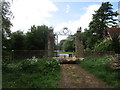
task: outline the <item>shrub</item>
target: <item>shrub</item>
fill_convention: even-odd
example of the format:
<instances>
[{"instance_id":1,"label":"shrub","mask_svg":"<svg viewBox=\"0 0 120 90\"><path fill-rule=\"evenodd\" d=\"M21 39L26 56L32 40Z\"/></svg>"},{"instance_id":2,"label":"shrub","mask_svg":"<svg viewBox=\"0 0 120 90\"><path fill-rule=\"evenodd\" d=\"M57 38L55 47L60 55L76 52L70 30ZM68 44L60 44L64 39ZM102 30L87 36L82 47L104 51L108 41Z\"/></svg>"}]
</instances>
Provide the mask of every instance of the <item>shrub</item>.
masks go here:
<instances>
[{"instance_id":1,"label":"shrub","mask_svg":"<svg viewBox=\"0 0 120 90\"><path fill-rule=\"evenodd\" d=\"M18 61L4 61L3 64L3 77L2 77L3 79L2 84L3 88L54 88L59 87L59 83L60 75L60 69L59 62L57 60L49 58L39 59L34 57L34 58Z\"/></svg>"},{"instance_id":2,"label":"shrub","mask_svg":"<svg viewBox=\"0 0 120 90\"><path fill-rule=\"evenodd\" d=\"M110 40L105 40L101 41L98 41L100 42L96 44L94 48L95 51L110 51L111 49L112 41Z\"/></svg>"}]
</instances>

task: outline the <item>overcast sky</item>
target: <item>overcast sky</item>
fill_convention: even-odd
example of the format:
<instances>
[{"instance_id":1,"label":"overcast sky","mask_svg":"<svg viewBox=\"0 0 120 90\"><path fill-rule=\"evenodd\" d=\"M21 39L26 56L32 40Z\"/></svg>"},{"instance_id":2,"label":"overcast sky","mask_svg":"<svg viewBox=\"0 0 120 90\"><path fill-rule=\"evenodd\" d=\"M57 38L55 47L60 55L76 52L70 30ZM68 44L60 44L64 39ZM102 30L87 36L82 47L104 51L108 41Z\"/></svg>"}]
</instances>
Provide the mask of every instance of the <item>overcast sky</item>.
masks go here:
<instances>
[{"instance_id":1,"label":"overcast sky","mask_svg":"<svg viewBox=\"0 0 120 90\"><path fill-rule=\"evenodd\" d=\"M113 5L114 12L115 11L118 9L118 0L100 0L96 2L93 2L96 0L13 0L13 2L11 6L11 9L13 13L14 17L13 21L12 19L13 26L11 29L13 32L19 30L23 30L21 31L27 32L29 28L33 25L42 25L44 24L50 27L51 25L54 29L54 32L58 32L62 30L64 26L65 27L68 27L69 30L74 33L76 32L77 28L82 27L82 31L84 31L85 28L88 28L89 22L90 22L92 18L92 14L94 14L94 11L98 9L103 1L111 1L113 2L109 2ZM59 36L59 41L64 38L63 36Z\"/></svg>"}]
</instances>

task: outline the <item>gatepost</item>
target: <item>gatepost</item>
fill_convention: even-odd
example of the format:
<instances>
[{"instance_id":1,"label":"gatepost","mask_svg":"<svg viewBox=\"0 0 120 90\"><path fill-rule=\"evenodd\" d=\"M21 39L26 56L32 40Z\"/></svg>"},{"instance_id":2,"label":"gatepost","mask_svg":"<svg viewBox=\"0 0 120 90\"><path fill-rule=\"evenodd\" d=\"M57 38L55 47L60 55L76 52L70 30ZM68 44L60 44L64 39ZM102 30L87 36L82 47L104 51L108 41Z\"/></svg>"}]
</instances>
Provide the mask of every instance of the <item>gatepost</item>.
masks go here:
<instances>
[{"instance_id":1,"label":"gatepost","mask_svg":"<svg viewBox=\"0 0 120 90\"><path fill-rule=\"evenodd\" d=\"M81 26L77 31L76 33L75 44L75 49L76 57L79 58L84 57L84 48L82 40L81 30Z\"/></svg>"},{"instance_id":2,"label":"gatepost","mask_svg":"<svg viewBox=\"0 0 120 90\"><path fill-rule=\"evenodd\" d=\"M54 35L53 30L49 30L48 33L48 57L53 57L54 53Z\"/></svg>"}]
</instances>

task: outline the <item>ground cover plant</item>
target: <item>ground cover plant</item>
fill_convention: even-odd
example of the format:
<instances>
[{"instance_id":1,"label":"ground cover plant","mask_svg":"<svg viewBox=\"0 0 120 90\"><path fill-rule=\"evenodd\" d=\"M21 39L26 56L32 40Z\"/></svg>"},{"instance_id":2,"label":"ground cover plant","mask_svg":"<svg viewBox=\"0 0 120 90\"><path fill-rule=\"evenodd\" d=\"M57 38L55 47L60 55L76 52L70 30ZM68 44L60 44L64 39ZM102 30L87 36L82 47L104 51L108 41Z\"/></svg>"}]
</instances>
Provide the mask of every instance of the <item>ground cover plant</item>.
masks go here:
<instances>
[{"instance_id":1,"label":"ground cover plant","mask_svg":"<svg viewBox=\"0 0 120 90\"><path fill-rule=\"evenodd\" d=\"M35 58L23 60L17 61L3 61L2 64L2 87L5 88L58 88L59 86L60 73L60 69L59 62L57 60L53 59L43 58L45 59L38 59L34 57Z\"/></svg>"},{"instance_id":2,"label":"ground cover plant","mask_svg":"<svg viewBox=\"0 0 120 90\"><path fill-rule=\"evenodd\" d=\"M109 63L111 60L107 57L86 57L88 58L84 58L86 59L82 61L78 61L78 65L83 68L87 71L93 74L97 77L101 79L109 85L114 88L120 88L120 84L119 86L120 82L120 71L118 70L113 70L109 67Z\"/></svg>"}]
</instances>

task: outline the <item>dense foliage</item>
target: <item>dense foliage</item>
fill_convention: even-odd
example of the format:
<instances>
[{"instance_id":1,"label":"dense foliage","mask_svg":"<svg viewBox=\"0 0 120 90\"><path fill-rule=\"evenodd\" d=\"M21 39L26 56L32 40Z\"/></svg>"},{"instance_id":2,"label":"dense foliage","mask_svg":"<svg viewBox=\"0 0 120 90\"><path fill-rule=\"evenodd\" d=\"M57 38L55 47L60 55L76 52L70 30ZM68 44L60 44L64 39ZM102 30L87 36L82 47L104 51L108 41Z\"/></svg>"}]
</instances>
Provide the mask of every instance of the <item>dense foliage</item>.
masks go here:
<instances>
[{"instance_id":1,"label":"dense foliage","mask_svg":"<svg viewBox=\"0 0 120 90\"><path fill-rule=\"evenodd\" d=\"M51 29L49 28L48 27L44 25L38 26L33 25L25 35L22 31L17 31L12 33L10 39L11 44L10 42L10 48L8 49L13 50L25 50L23 49L28 50L44 50L46 45L47 45L47 33L48 35L47 31Z\"/></svg>"},{"instance_id":2,"label":"dense foliage","mask_svg":"<svg viewBox=\"0 0 120 90\"><path fill-rule=\"evenodd\" d=\"M2 29L1 27L2 31L2 54L4 55L8 55L8 52L4 50L8 50L10 42L9 43L9 39L11 34L10 26L11 28L12 24L10 20L13 18L13 15L11 11L10 12L10 8L11 4L7 1L3 0L5 1L1 1L0 4L1 7L2 5L0 13L2 17L3 18L0 18L1 19L3 20L0 20L2 25Z\"/></svg>"},{"instance_id":3,"label":"dense foliage","mask_svg":"<svg viewBox=\"0 0 120 90\"><path fill-rule=\"evenodd\" d=\"M9 46L10 44L9 49L14 50L23 50L24 48L25 35L24 34L22 31L15 31L17 32L13 32L10 37L11 37L10 39L10 43Z\"/></svg>"},{"instance_id":4,"label":"dense foliage","mask_svg":"<svg viewBox=\"0 0 120 90\"><path fill-rule=\"evenodd\" d=\"M58 46L59 50L63 50L67 52L70 51L71 52L72 50L72 53L75 49L75 36L73 35L71 35L66 38L68 39L62 40L61 40Z\"/></svg>"},{"instance_id":5,"label":"dense foliage","mask_svg":"<svg viewBox=\"0 0 120 90\"><path fill-rule=\"evenodd\" d=\"M49 26L43 25L39 26L35 26L33 25L30 30L26 33L25 40L26 38L25 45L27 47L24 47L28 50L44 50L46 45L47 45L47 40L48 30L50 30L52 29L47 27Z\"/></svg>"},{"instance_id":6,"label":"dense foliage","mask_svg":"<svg viewBox=\"0 0 120 90\"><path fill-rule=\"evenodd\" d=\"M113 87L114 88L120 88L119 83L120 83L120 79L119 75L120 75L119 71L114 71L109 67L109 63L112 61L115 61L113 60L112 60L107 57L87 57L86 59L82 61L78 61L78 63L80 66L81 67L85 69L87 71L88 71L104 81L109 85Z\"/></svg>"},{"instance_id":7,"label":"dense foliage","mask_svg":"<svg viewBox=\"0 0 120 90\"><path fill-rule=\"evenodd\" d=\"M2 69L3 67L2 80L2 84L3 88L55 88L59 87L60 71L60 67L58 61L57 61L53 59L38 59L34 57L32 59L28 59L19 61L3 61L2 64L3 62Z\"/></svg>"},{"instance_id":8,"label":"dense foliage","mask_svg":"<svg viewBox=\"0 0 120 90\"><path fill-rule=\"evenodd\" d=\"M115 53L120 53L120 43L118 38L113 38L112 40L108 39L102 40L97 43L96 44L94 48L95 51L115 51Z\"/></svg>"},{"instance_id":9,"label":"dense foliage","mask_svg":"<svg viewBox=\"0 0 120 90\"><path fill-rule=\"evenodd\" d=\"M66 40L61 40L59 44L58 45L58 49L60 50L64 50L63 47L63 45Z\"/></svg>"},{"instance_id":10,"label":"dense foliage","mask_svg":"<svg viewBox=\"0 0 120 90\"><path fill-rule=\"evenodd\" d=\"M98 43L99 40L103 40L107 34L106 28L117 27L117 19L114 18L117 17L118 13L113 11L112 5L113 7L113 5L108 2L104 2L106 3L102 3L102 4L98 10L94 12L96 13L94 14L93 15L92 20L89 25L89 30L85 30L87 31L85 33L87 38L85 42L87 47L87 48L94 49L93 47L97 44L95 43Z\"/></svg>"},{"instance_id":11,"label":"dense foliage","mask_svg":"<svg viewBox=\"0 0 120 90\"><path fill-rule=\"evenodd\" d=\"M116 53L120 54L120 38L113 38L112 41L112 46L111 50L116 52Z\"/></svg>"},{"instance_id":12,"label":"dense foliage","mask_svg":"<svg viewBox=\"0 0 120 90\"><path fill-rule=\"evenodd\" d=\"M10 26L11 28L12 24L10 20L11 20L12 17L13 19L13 15L11 11L10 10L10 3L5 1L4 1L0 2L0 3L2 7L2 12L0 12L2 16L2 38L3 44L3 48L7 46L6 45L7 41L6 43L8 37L10 37L11 31L10 30Z\"/></svg>"},{"instance_id":13,"label":"dense foliage","mask_svg":"<svg viewBox=\"0 0 120 90\"><path fill-rule=\"evenodd\" d=\"M112 41L110 40L103 40L101 41L97 44L95 45L94 50L97 51L110 51L112 47Z\"/></svg>"},{"instance_id":14,"label":"dense foliage","mask_svg":"<svg viewBox=\"0 0 120 90\"><path fill-rule=\"evenodd\" d=\"M51 30L51 28L49 28L49 27L45 25L37 26L33 25L29 30L27 33L22 33L24 32L19 30L15 32L12 32L9 38L8 40L7 38L6 44L5 44L7 48L5 49L4 50L5 53L3 53L3 58L7 56L8 54L9 56L9 51L14 50L45 50L47 49L47 45L48 41L47 43L48 34L48 30Z\"/></svg>"}]
</instances>

